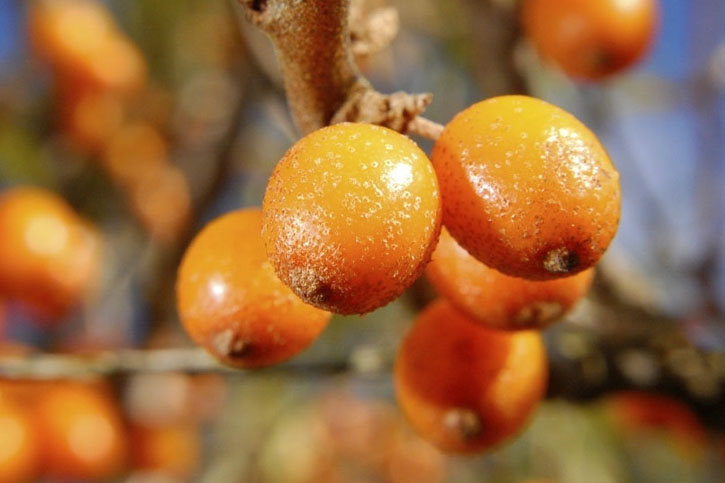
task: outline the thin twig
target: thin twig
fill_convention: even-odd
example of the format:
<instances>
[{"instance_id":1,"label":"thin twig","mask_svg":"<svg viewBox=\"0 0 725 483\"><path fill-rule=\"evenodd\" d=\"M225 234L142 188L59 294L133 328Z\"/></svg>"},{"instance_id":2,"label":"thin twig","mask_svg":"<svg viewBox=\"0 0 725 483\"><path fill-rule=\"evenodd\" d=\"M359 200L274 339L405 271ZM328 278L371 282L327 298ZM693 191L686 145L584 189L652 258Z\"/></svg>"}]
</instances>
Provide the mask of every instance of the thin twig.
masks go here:
<instances>
[{"instance_id":1,"label":"thin twig","mask_svg":"<svg viewBox=\"0 0 725 483\"><path fill-rule=\"evenodd\" d=\"M150 350L130 349L103 352L83 355L40 353L6 356L0 356L0 378L20 380L48 380L71 379L150 372L156 373L171 372L194 373L221 373L229 375L246 375L260 370L243 370L222 365L201 348L151 349ZM353 370L355 368L344 362L322 362L278 365L265 370L312 377L315 375L322 376Z\"/></svg>"},{"instance_id":2,"label":"thin twig","mask_svg":"<svg viewBox=\"0 0 725 483\"><path fill-rule=\"evenodd\" d=\"M421 116L417 116L408 124L407 131L408 133L417 135L435 141L439 138L444 128L442 124L437 123Z\"/></svg>"}]
</instances>

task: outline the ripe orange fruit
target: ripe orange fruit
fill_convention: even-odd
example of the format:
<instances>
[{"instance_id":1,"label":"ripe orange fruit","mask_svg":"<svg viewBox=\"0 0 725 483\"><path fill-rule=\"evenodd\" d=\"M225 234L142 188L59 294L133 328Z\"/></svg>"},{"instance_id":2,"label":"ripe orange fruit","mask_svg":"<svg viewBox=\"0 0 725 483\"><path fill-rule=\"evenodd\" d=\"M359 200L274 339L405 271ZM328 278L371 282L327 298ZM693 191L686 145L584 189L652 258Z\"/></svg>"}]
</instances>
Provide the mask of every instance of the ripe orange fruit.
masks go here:
<instances>
[{"instance_id":1,"label":"ripe orange fruit","mask_svg":"<svg viewBox=\"0 0 725 483\"><path fill-rule=\"evenodd\" d=\"M119 96L108 92L80 89L73 85L74 88L65 90L57 94L60 99L59 112L59 121L60 127L74 146L82 152L96 154L106 145L121 126L124 120L124 107Z\"/></svg>"},{"instance_id":2,"label":"ripe orange fruit","mask_svg":"<svg viewBox=\"0 0 725 483\"><path fill-rule=\"evenodd\" d=\"M90 0L40 0L32 4L29 13L31 39L35 48L41 56L69 70L85 60L92 53L97 50L112 38L116 34L114 21L109 11L101 2Z\"/></svg>"},{"instance_id":3,"label":"ripe orange fruit","mask_svg":"<svg viewBox=\"0 0 725 483\"><path fill-rule=\"evenodd\" d=\"M602 402L605 413L620 432L630 437L645 436L649 435L662 439L668 440L685 456L692 459L704 458L708 445L708 437L707 430L695 412L685 404L669 396L641 391L632 390L614 393L604 398Z\"/></svg>"},{"instance_id":4,"label":"ripe orange fruit","mask_svg":"<svg viewBox=\"0 0 725 483\"><path fill-rule=\"evenodd\" d=\"M104 44L102 48L92 52L86 60L86 71L75 75L67 75L72 79L78 79L78 74L83 74L87 77L79 81L87 80L90 86L106 90L123 93L136 92L146 84L147 78L147 68L146 61L138 48L134 44L119 33Z\"/></svg>"},{"instance_id":5,"label":"ripe orange fruit","mask_svg":"<svg viewBox=\"0 0 725 483\"><path fill-rule=\"evenodd\" d=\"M390 129L366 124L342 123L320 129L301 139L281 159L268 182L263 204L263 236L268 254L280 279L304 300L319 307L342 314L365 313L387 304L412 284L429 260L440 230L440 197L435 173L426 155L408 138Z\"/></svg>"},{"instance_id":6,"label":"ripe orange fruit","mask_svg":"<svg viewBox=\"0 0 725 483\"><path fill-rule=\"evenodd\" d=\"M38 54L52 65L63 81L94 88L114 90L118 92L126 92L135 90L144 84L146 79L146 64L137 48L128 41L120 31L111 14L102 2L90 0L41 0L31 5L29 17L30 21L29 28L33 45Z\"/></svg>"},{"instance_id":7,"label":"ripe orange fruit","mask_svg":"<svg viewBox=\"0 0 725 483\"><path fill-rule=\"evenodd\" d=\"M542 56L552 61L571 77L586 80L597 80L624 70L642 58L652 43L659 21L659 6L656 0L524 0L522 11L522 23L527 36Z\"/></svg>"},{"instance_id":8,"label":"ripe orange fruit","mask_svg":"<svg viewBox=\"0 0 725 483\"><path fill-rule=\"evenodd\" d=\"M67 479L98 480L116 475L123 467L125 463L127 445L120 410L104 386L97 384L73 383L57 383L48 386L35 405L35 415L43 450L43 467L48 475L56 478Z\"/></svg>"},{"instance_id":9,"label":"ripe orange fruit","mask_svg":"<svg viewBox=\"0 0 725 483\"><path fill-rule=\"evenodd\" d=\"M407 418L420 435L442 450L450 452L472 452L484 450L500 443L520 430L543 396L548 372L545 349L538 331L498 331L481 326L459 312L444 298L432 303L419 314L400 348L395 362L394 377L397 400Z\"/></svg>"},{"instance_id":10,"label":"ripe orange fruit","mask_svg":"<svg viewBox=\"0 0 725 483\"><path fill-rule=\"evenodd\" d=\"M13 483L31 481L37 474L39 469L39 446L34 426L30 414L19 405L0 394L0 483Z\"/></svg>"},{"instance_id":11,"label":"ripe orange fruit","mask_svg":"<svg viewBox=\"0 0 725 483\"><path fill-rule=\"evenodd\" d=\"M103 153L102 160L105 167L115 182L123 186L136 186L149 176L148 171L155 171L166 166L169 158L167 142L157 128L151 124L144 122L129 122L117 127L109 137Z\"/></svg>"},{"instance_id":12,"label":"ripe orange fruit","mask_svg":"<svg viewBox=\"0 0 725 483\"><path fill-rule=\"evenodd\" d=\"M52 318L60 316L79 303L91 292L98 279L100 264L100 242L98 234L60 197L42 188L22 187L7 190L0 194L0 293L24 302L38 311L40 315Z\"/></svg>"},{"instance_id":13,"label":"ripe orange fruit","mask_svg":"<svg viewBox=\"0 0 725 483\"><path fill-rule=\"evenodd\" d=\"M201 444L199 432L195 425L186 423L169 426L135 426L131 432L133 465L135 469L147 470L185 480L189 479L197 468L201 457Z\"/></svg>"},{"instance_id":14,"label":"ripe orange fruit","mask_svg":"<svg viewBox=\"0 0 725 483\"><path fill-rule=\"evenodd\" d=\"M176 240L190 221L191 207L191 196L188 182L184 173L173 164L160 164L155 166L151 163L142 169L143 176L137 178L137 182L129 185L127 193L132 211L152 237L162 243L170 243Z\"/></svg>"},{"instance_id":15,"label":"ripe orange fruit","mask_svg":"<svg viewBox=\"0 0 725 483\"><path fill-rule=\"evenodd\" d=\"M455 241L453 237L444 228L430 262L426 269L426 275L438 292L449 300L460 310L477 321L491 328L506 329L541 329L558 320L586 294L591 284L594 274L593 267L575 275L554 280L544 281L534 281L506 275L485 265L473 257Z\"/></svg>"},{"instance_id":16,"label":"ripe orange fruit","mask_svg":"<svg viewBox=\"0 0 725 483\"><path fill-rule=\"evenodd\" d=\"M304 303L278 279L266 255L260 234L262 219L260 209L246 209L227 214L213 221L199 233L188 248L181 263L177 280L177 303L180 319L192 339L224 363L239 367L257 367L278 363L294 356L307 347L326 327L331 314Z\"/></svg>"},{"instance_id":17,"label":"ripe orange fruit","mask_svg":"<svg viewBox=\"0 0 725 483\"><path fill-rule=\"evenodd\" d=\"M617 230L620 212L619 175L596 136L571 114L546 102L526 96L501 96L477 103L458 114L446 127L434 147L431 159L438 174L443 202L443 221L453 237L473 256L487 265L508 275L537 280L551 279L574 274L594 265L608 247Z\"/></svg>"}]
</instances>

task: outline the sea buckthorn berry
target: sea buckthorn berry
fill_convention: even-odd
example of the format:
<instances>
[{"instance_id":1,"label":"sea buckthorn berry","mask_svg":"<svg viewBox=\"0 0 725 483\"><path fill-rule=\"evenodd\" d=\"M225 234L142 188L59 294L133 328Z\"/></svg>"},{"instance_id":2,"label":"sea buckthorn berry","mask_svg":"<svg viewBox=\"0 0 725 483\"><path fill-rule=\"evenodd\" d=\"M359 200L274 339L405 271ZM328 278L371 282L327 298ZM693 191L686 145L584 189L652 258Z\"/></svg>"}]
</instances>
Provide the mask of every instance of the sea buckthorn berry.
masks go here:
<instances>
[{"instance_id":1,"label":"sea buckthorn berry","mask_svg":"<svg viewBox=\"0 0 725 483\"><path fill-rule=\"evenodd\" d=\"M410 139L390 129L366 124L342 123L323 128L304 137L287 152L276 167L268 183L263 204L263 236L267 252L279 277L304 300L319 307L341 314L366 313L386 304L398 296L416 280L429 260L440 230L441 206L436 175L428 158Z\"/></svg>"},{"instance_id":2,"label":"sea buckthorn berry","mask_svg":"<svg viewBox=\"0 0 725 483\"><path fill-rule=\"evenodd\" d=\"M31 414L18 404L0 394L0 483L11 483L31 481L36 477L39 470L39 447L34 425L31 419Z\"/></svg>"},{"instance_id":3,"label":"sea buckthorn berry","mask_svg":"<svg viewBox=\"0 0 725 483\"><path fill-rule=\"evenodd\" d=\"M134 469L145 470L161 475L178 478L184 481L188 481L198 466L201 456L201 444L199 430L194 424L187 423L173 425L151 426L143 426L137 425L132 428L131 434L132 448L131 453Z\"/></svg>"},{"instance_id":4,"label":"sea buckthorn berry","mask_svg":"<svg viewBox=\"0 0 725 483\"><path fill-rule=\"evenodd\" d=\"M123 125L124 109L119 97L111 93L105 92L90 91L76 88L74 89L66 89L57 96L62 100L59 106L59 122L61 128L74 147L86 153L97 153L107 144L117 130Z\"/></svg>"},{"instance_id":5,"label":"sea buckthorn berry","mask_svg":"<svg viewBox=\"0 0 725 483\"><path fill-rule=\"evenodd\" d=\"M636 440L649 437L673 443L680 454L690 460L704 461L708 450L708 438L707 429L694 411L684 403L666 395L636 390L614 392L601 400L601 406L607 418L617 431L626 437Z\"/></svg>"},{"instance_id":6,"label":"sea buckthorn berry","mask_svg":"<svg viewBox=\"0 0 725 483\"><path fill-rule=\"evenodd\" d=\"M136 183L129 187L128 196L132 211L152 237L162 243L171 243L177 239L190 220L191 208L191 196L189 184L184 173L178 168L171 164L163 164L155 166L152 165L142 169L144 173L143 177Z\"/></svg>"},{"instance_id":7,"label":"sea buckthorn berry","mask_svg":"<svg viewBox=\"0 0 725 483\"><path fill-rule=\"evenodd\" d=\"M43 57L67 70L74 68L116 35L114 20L106 7L101 2L90 0L42 0L32 3L29 13L31 40L37 52Z\"/></svg>"},{"instance_id":8,"label":"sea buckthorn berry","mask_svg":"<svg viewBox=\"0 0 725 483\"><path fill-rule=\"evenodd\" d=\"M548 375L546 356L540 333L536 331L498 331L482 326L458 311L446 299L439 299L424 309L418 316L400 348L395 362L394 377L397 400L407 418L420 435L444 451L465 453L480 451L496 445L520 431L543 396Z\"/></svg>"},{"instance_id":9,"label":"sea buckthorn berry","mask_svg":"<svg viewBox=\"0 0 725 483\"><path fill-rule=\"evenodd\" d=\"M106 387L97 383L55 383L46 388L34 407L43 453L43 467L46 473L54 478L88 480L96 481L114 476L123 468L126 458L127 443L120 410Z\"/></svg>"},{"instance_id":10,"label":"sea buckthorn berry","mask_svg":"<svg viewBox=\"0 0 725 483\"><path fill-rule=\"evenodd\" d=\"M89 87L126 92L135 91L146 82L146 64L138 49L122 34L111 14L102 2L91 0L42 0L33 3L30 10L30 23L29 27L32 42L39 55L51 64L64 81Z\"/></svg>"},{"instance_id":11,"label":"sea buckthorn berry","mask_svg":"<svg viewBox=\"0 0 725 483\"><path fill-rule=\"evenodd\" d=\"M620 212L619 175L596 136L571 114L546 102L526 96L501 96L480 102L459 113L446 127L434 147L431 158L439 178L443 202L443 221L453 237L473 256L487 265L508 275L537 280L544 280L567 276L584 270L595 264L608 247L617 230Z\"/></svg>"},{"instance_id":12,"label":"sea buckthorn berry","mask_svg":"<svg viewBox=\"0 0 725 483\"><path fill-rule=\"evenodd\" d=\"M279 280L267 258L260 234L262 219L260 209L246 209L227 214L213 221L198 234L187 250L180 265L177 281L177 305L181 321L192 339L224 363L238 367L257 367L278 363L295 356L317 338L329 321L330 314L303 302Z\"/></svg>"},{"instance_id":13,"label":"sea buckthorn berry","mask_svg":"<svg viewBox=\"0 0 725 483\"><path fill-rule=\"evenodd\" d=\"M426 268L426 275L436 290L469 316L488 327L502 329L541 329L557 321L585 295L590 287L594 274L594 267L569 277L546 281L533 281L516 277L511 277L489 267L477 260L461 247L444 228L430 262Z\"/></svg>"},{"instance_id":14,"label":"sea buckthorn berry","mask_svg":"<svg viewBox=\"0 0 725 483\"><path fill-rule=\"evenodd\" d=\"M642 58L652 43L658 25L659 9L657 0L524 0L522 11L522 23L527 36L542 56L552 61L571 77L584 80L597 80L624 70Z\"/></svg>"},{"instance_id":15,"label":"sea buckthorn berry","mask_svg":"<svg viewBox=\"0 0 725 483\"><path fill-rule=\"evenodd\" d=\"M91 292L98 280L100 264L100 242L98 234L60 197L49 191L40 188L20 187L7 190L0 195L0 293L28 304L42 316L53 318L60 316L79 303Z\"/></svg>"},{"instance_id":16,"label":"sea buckthorn berry","mask_svg":"<svg viewBox=\"0 0 725 483\"><path fill-rule=\"evenodd\" d=\"M155 171L166 166L169 159L167 143L157 128L146 122L129 122L117 127L109 137L102 156L102 162L114 181L124 186L137 186L145 179L149 177L148 171Z\"/></svg>"}]
</instances>

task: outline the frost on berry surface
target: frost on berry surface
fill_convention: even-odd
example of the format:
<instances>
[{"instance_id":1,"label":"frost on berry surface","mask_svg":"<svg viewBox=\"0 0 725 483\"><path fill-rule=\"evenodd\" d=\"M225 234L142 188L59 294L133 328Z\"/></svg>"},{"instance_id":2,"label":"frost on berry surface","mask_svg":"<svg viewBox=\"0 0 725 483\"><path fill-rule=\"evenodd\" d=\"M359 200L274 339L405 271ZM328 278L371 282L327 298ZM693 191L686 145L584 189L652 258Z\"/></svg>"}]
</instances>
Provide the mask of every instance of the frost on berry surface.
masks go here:
<instances>
[{"instance_id":1,"label":"frost on berry surface","mask_svg":"<svg viewBox=\"0 0 725 483\"><path fill-rule=\"evenodd\" d=\"M440 199L436 175L428 158L411 140L391 130L371 125L344 123L321 129L302 139L285 154L269 180L263 206L264 219L263 234L268 254L280 278L309 303L340 313L365 313L387 303L402 293L417 277L429 259L440 228Z\"/></svg>"},{"instance_id":2,"label":"frost on berry surface","mask_svg":"<svg viewBox=\"0 0 725 483\"><path fill-rule=\"evenodd\" d=\"M503 96L478 103L462 112L451 121L434 147L432 158L440 179L444 210L444 223L456 239L474 256L490 266L510 275L534 279L550 279L581 271L595 263L608 246L616 231L619 217L620 195L618 175L607 154L595 136L578 120L563 110L539 100L522 96Z\"/></svg>"}]
</instances>

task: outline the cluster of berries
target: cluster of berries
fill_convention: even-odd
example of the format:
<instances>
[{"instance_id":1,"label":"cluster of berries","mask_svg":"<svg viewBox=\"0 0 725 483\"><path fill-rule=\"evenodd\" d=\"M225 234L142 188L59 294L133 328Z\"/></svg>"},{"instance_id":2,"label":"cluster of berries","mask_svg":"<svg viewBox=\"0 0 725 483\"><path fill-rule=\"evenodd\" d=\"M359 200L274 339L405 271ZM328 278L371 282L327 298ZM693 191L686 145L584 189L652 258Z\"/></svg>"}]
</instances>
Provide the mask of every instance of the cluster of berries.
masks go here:
<instances>
[{"instance_id":1,"label":"cluster of berries","mask_svg":"<svg viewBox=\"0 0 725 483\"><path fill-rule=\"evenodd\" d=\"M470 451L488 447L517 430L543 395L547 373L545 351L538 330L560 318L589 288L595 266L617 231L620 207L619 175L595 135L573 116L551 104L527 96L504 96L481 101L458 114L444 129L429 158L411 139L387 128L365 124L345 123L325 127L302 138L279 161L268 183L262 207L235 211L209 223L189 246L178 272L177 297L180 318L192 339L228 365L247 368L283 362L306 348L324 329L331 314L362 314L376 309L399 297L424 271L443 297L422 311L400 349L394 370L399 403L415 427L440 447L452 451Z\"/></svg>"}]
</instances>

